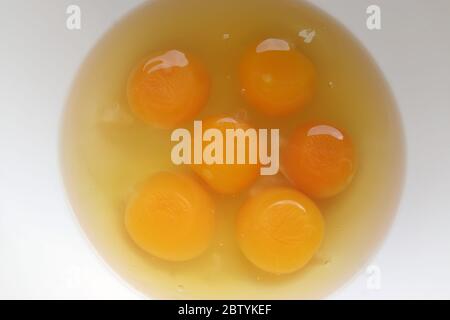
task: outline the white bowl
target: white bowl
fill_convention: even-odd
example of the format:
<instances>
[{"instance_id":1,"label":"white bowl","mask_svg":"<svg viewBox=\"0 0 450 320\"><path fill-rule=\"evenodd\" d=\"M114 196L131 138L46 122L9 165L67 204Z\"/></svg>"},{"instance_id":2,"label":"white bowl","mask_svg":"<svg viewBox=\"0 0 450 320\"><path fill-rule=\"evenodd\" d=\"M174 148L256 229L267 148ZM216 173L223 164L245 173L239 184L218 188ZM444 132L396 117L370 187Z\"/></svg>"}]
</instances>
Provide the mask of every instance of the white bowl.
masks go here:
<instances>
[{"instance_id":1,"label":"white bowl","mask_svg":"<svg viewBox=\"0 0 450 320\"><path fill-rule=\"evenodd\" d=\"M73 77L88 51L111 25L130 10L140 4L143 0L79 0L75 2L82 8L82 30L70 31L66 29L66 10L72 1L48 0L37 3L24 0L11 1L0 9L2 49L0 53L0 107L0 262L0 298L96 298L143 298L116 276L96 255L82 234L66 200L60 174L58 152L59 128L66 97ZM422 0L373 1L361 0L317 0L312 2L334 16L354 33L369 50L382 69L396 96L406 133L407 149L407 181L398 214L386 240L366 270L362 271L351 281L330 298L450 298L450 195L450 124L450 43L446 30L450 30L450 1L435 0L432 5ZM366 26L366 8L375 2L382 8L382 30L370 32Z\"/></svg>"}]
</instances>

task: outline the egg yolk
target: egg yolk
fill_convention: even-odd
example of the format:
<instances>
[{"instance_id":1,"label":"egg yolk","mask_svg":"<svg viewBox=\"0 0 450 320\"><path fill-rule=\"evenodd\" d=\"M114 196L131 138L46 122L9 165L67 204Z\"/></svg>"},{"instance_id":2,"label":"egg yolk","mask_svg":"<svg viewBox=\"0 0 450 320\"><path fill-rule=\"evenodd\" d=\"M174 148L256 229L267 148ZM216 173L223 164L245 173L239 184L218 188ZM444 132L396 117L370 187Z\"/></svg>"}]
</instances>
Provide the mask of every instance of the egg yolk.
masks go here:
<instances>
[{"instance_id":1,"label":"egg yolk","mask_svg":"<svg viewBox=\"0 0 450 320\"><path fill-rule=\"evenodd\" d=\"M203 66L194 58L180 51L172 50L163 54L150 57L136 67L129 79L127 92L129 104L136 117L149 124L162 128L173 128L188 120L192 119L195 115L199 113L206 103L209 95L210 81L208 76Z\"/></svg>"},{"instance_id":2,"label":"egg yolk","mask_svg":"<svg viewBox=\"0 0 450 320\"><path fill-rule=\"evenodd\" d=\"M224 160L222 164L208 164L204 163L200 164L193 164L192 168L215 192L222 194L236 194L248 187L257 179L260 173L260 166L258 163L254 164L250 164L249 159L249 145L246 138L246 150L238 150L245 153L246 157L246 164L238 164L236 160L237 159L238 147L237 139L234 139L234 164L228 164ZM226 159L227 155L226 140L226 133L228 129L239 129L246 130L251 128L248 124L240 120L230 117L215 116L203 120L203 132L209 129L219 129L223 138L223 158ZM203 149L210 142L203 142Z\"/></svg>"},{"instance_id":3,"label":"egg yolk","mask_svg":"<svg viewBox=\"0 0 450 320\"><path fill-rule=\"evenodd\" d=\"M283 116L292 114L302 109L312 101L315 90L316 71L312 62L303 54L300 51L293 49L287 41L279 39L267 39L257 45L252 47L245 53L240 66L240 80L244 97L250 105L267 115L272 116Z\"/></svg>"},{"instance_id":4,"label":"egg yolk","mask_svg":"<svg viewBox=\"0 0 450 320\"><path fill-rule=\"evenodd\" d=\"M290 139L282 153L283 170L292 183L302 191L314 198L326 198L334 196L344 190L350 183L356 171L356 158L352 142L348 134L341 129L331 125L315 123L305 125L297 129Z\"/></svg>"},{"instance_id":5,"label":"egg yolk","mask_svg":"<svg viewBox=\"0 0 450 320\"><path fill-rule=\"evenodd\" d=\"M195 180L188 176L164 172L157 174L144 183L136 194L131 198L126 209L125 220L126 230L135 243L143 250L161 259L172 261L185 261L197 257L207 249L214 232L215 220L214 205L212 200L208 194Z\"/></svg>"},{"instance_id":6,"label":"egg yolk","mask_svg":"<svg viewBox=\"0 0 450 320\"><path fill-rule=\"evenodd\" d=\"M240 248L249 261L259 268L267 272L277 274L285 274L294 272L305 266L311 259L321 244L324 232L324 222L320 211L310 199L301 193L291 188L278 187L268 189L247 200L237 216L237 235Z\"/></svg>"}]
</instances>

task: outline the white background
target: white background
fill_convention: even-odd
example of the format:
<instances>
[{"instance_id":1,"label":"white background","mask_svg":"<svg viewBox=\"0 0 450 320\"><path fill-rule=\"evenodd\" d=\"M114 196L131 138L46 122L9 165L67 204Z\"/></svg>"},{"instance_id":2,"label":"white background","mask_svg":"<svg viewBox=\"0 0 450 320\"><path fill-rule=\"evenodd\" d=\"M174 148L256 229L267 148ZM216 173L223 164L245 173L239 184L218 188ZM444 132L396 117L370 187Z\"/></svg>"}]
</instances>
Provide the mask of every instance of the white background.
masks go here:
<instances>
[{"instance_id":1,"label":"white background","mask_svg":"<svg viewBox=\"0 0 450 320\"><path fill-rule=\"evenodd\" d=\"M0 298L86 299L133 299L144 298L111 272L94 251L83 235L67 204L59 174L58 151L58 132L65 99L74 75L83 58L103 33L127 11L139 4L142 0L0 0ZM408 146L408 170L406 187L398 215L386 241L371 263L380 269L381 283L379 291L367 289L367 274L364 269L350 282L329 298L450 298L450 0L318 0L312 1L337 18L358 37L375 57L393 88L399 103L405 127ZM69 32L65 27L66 9L69 4L81 5L82 12L82 31ZM382 31L368 31L365 26L366 9L372 3L382 7Z\"/></svg>"}]
</instances>

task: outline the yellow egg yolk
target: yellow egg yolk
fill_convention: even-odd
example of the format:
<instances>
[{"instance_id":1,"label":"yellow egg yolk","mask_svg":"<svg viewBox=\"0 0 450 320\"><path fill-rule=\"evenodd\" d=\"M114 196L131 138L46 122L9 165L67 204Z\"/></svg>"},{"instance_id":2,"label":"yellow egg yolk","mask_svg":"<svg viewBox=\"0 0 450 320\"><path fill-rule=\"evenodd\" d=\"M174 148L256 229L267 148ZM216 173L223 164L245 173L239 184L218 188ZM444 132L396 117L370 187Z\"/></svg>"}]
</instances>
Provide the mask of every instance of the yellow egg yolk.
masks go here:
<instances>
[{"instance_id":1,"label":"yellow egg yolk","mask_svg":"<svg viewBox=\"0 0 450 320\"><path fill-rule=\"evenodd\" d=\"M199 113L206 103L208 98L210 86L210 81L205 69L195 58L180 51L176 50L171 50L159 55L153 56L138 65L132 73L129 79L127 92L129 104L135 116L146 123L162 128L173 128L192 118Z\"/></svg>"},{"instance_id":2,"label":"yellow egg yolk","mask_svg":"<svg viewBox=\"0 0 450 320\"><path fill-rule=\"evenodd\" d=\"M192 165L192 169L216 192L222 194L235 194L240 192L247 188L259 177L260 171L260 164L251 164L247 161L245 164L237 164L237 161L233 164L196 164ZM216 116L203 120L203 131L210 129L218 129L224 138L226 134L227 129L241 129L246 130L250 128L249 124L231 117L226 117ZM236 158L238 145L235 139L234 154ZM223 149L224 159L226 156L226 143L223 143ZM243 151L246 155L248 161L248 145L247 149Z\"/></svg>"},{"instance_id":3,"label":"yellow egg yolk","mask_svg":"<svg viewBox=\"0 0 450 320\"><path fill-rule=\"evenodd\" d=\"M286 41L281 39L267 39L254 46L250 47L244 55L240 65L240 80L244 97L249 104L261 112L269 116L284 116L292 114L302 109L312 101L315 92L316 72L313 64L304 54L297 50L292 48L290 44Z\"/></svg>"},{"instance_id":4,"label":"yellow egg yolk","mask_svg":"<svg viewBox=\"0 0 450 320\"><path fill-rule=\"evenodd\" d=\"M308 263L319 248L321 244L324 232L324 222L320 211L310 199L301 193L291 188L278 187L268 189L248 199L239 212L237 218L237 238L243 254L257 267L267 272L277 274L285 274L294 272L302 268Z\"/></svg>"},{"instance_id":5,"label":"yellow egg yolk","mask_svg":"<svg viewBox=\"0 0 450 320\"><path fill-rule=\"evenodd\" d=\"M328 198L336 195L344 190L350 183L356 172L356 156L352 142L348 134L344 131L332 125L319 123L310 123L299 128L295 131L282 153L283 170L291 182L300 190L314 198Z\"/></svg>"},{"instance_id":6,"label":"yellow egg yolk","mask_svg":"<svg viewBox=\"0 0 450 320\"><path fill-rule=\"evenodd\" d=\"M214 204L208 193L192 178L186 175L162 172L153 176L141 186L137 192L133 195L126 208L125 221L126 230L135 243L143 250L161 259L172 261L185 261L197 257L207 249L213 236L215 224Z\"/></svg>"},{"instance_id":7,"label":"yellow egg yolk","mask_svg":"<svg viewBox=\"0 0 450 320\"><path fill-rule=\"evenodd\" d=\"M190 167L215 191L221 194L235 194L241 192L252 184L260 175L260 164L250 164L248 161L244 164L238 164L235 160L235 164L204 164L194 164ZM246 130L252 127L248 124L240 120L230 117L215 116L203 120L203 131L210 129L218 129L221 133L223 137L227 136L226 129L241 129ZM223 153L225 159L227 156L227 152L225 142L223 145ZM234 154L236 158L238 144L235 142ZM249 152L247 144L247 149L243 151L246 155L247 161ZM203 142L204 146L208 143Z\"/></svg>"}]
</instances>

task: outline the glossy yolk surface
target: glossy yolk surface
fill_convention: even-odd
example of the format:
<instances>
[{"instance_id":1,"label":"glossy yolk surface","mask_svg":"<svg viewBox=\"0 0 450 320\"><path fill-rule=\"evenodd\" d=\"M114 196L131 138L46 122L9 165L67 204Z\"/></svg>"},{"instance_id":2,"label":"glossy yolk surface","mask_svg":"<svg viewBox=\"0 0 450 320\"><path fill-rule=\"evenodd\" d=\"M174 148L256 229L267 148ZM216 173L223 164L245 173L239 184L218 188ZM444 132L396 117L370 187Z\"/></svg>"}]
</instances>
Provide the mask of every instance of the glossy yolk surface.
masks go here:
<instances>
[{"instance_id":1,"label":"glossy yolk surface","mask_svg":"<svg viewBox=\"0 0 450 320\"><path fill-rule=\"evenodd\" d=\"M300 192L289 188L270 188L251 198L244 204L237 216L237 236L240 247L245 256L256 266L264 271L276 274L283 274L295 272L307 264L319 248L324 234L324 222L320 211L312 201Z\"/></svg>"},{"instance_id":2,"label":"glossy yolk surface","mask_svg":"<svg viewBox=\"0 0 450 320\"><path fill-rule=\"evenodd\" d=\"M207 249L214 232L215 221L214 204L207 192L192 178L184 175L163 172L152 177L142 185L138 192L131 198L126 209L125 222L127 232L139 247L149 253L159 258L171 261L184 261L197 257Z\"/></svg>"},{"instance_id":3,"label":"glossy yolk surface","mask_svg":"<svg viewBox=\"0 0 450 320\"><path fill-rule=\"evenodd\" d=\"M130 106L136 117L149 124L163 128L173 128L188 120L192 119L203 108L207 101L209 93L210 81L208 76L203 66L194 58L180 51L172 50L158 56L153 56L147 59L136 67L129 79L127 93Z\"/></svg>"},{"instance_id":4,"label":"glossy yolk surface","mask_svg":"<svg viewBox=\"0 0 450 320\"><path fill-rule=\"evenodd\" d=\"M246 150L238 150L238 146L237 139L235 139L234 157L235 161L234 164L220 164L196 164L192 165L193 170L215 191L222 194L236 194L248 187L257 179L260 173L260 164L249 164L249 151L248 142L246 145ZM209 129L219 129L223 138L223 158L226 159L227 154L225 138L227 129L239 129L246 130L251 128L248 124L244 122L231 117L226 117L216 116L203 120L203 132ZM245 152L246 160L245 164L237 164L236 160L238 151ZM210 143L208 142L203 142L203 149Z\"/></svg>"},{"instance_id":5,"label":"glossy yolk surface","mask_svg":"<svg viewBox=\"0 0 450 320\"><path fill-rule=\"evenodd\" d=\"M352 142L347 133L340 129L334 126L326 124L315 123L305 125L297 129L290 139L285 149L282 153L282 160L285 173L294 185L310 196L316 198L326 198L334 196L344 190L350 183L356 171L356 158Z\"/></svg>"},{"instance_id":6,"label":"glossy yolk surface","mask_svg":"<svg viewBox=\"0 0 450 320\"><path fill-rule=\"evenodd\" d=\"M315 90L316 71L311 61L303 54L300 51L293 49L289 43L280 39L268 39L263 41L256 46L249 48L242 59L240 67L240 77L243 95L250 105L267 115L272 116L283 116L295 113L303 108L312 101Z\"/></svg>"}]
</instances>

